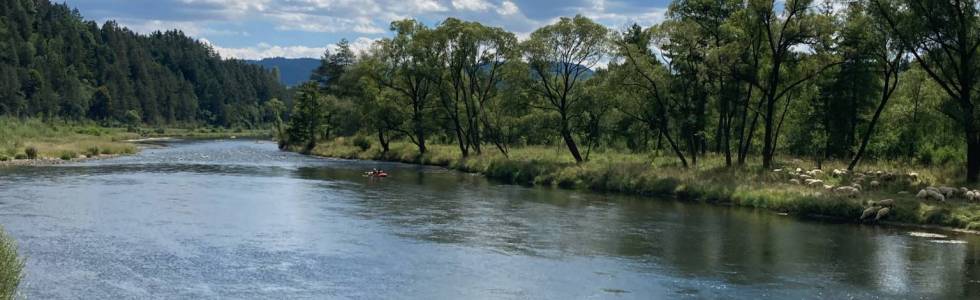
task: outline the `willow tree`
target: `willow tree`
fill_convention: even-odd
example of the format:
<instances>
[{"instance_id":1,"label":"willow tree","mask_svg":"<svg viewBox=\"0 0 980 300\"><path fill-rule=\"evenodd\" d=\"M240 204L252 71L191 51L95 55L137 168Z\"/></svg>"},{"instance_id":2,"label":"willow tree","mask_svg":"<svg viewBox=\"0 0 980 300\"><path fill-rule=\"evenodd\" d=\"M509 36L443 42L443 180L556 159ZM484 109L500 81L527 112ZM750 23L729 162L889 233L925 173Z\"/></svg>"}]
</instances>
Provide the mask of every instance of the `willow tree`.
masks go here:
<instances>
[{"instance_id":1,"label":"willow tree","mask_svg":"<svg viewBox=\"0 0 980 300\"><path fill-rule=\"evenodd\" d=\"M500 28L488 27L478 23L449 18L440 24L435 30L436 37L435 42L441 52L439 66L442 74L437 78L441 81L440 98L444 112L449 119L462 155L466 157L471 149L478 154L482 153L482 145L486 134L493 139L496 126L486 113L490 100L495 97L503 77L502 69L507 62L516 60L517 39L513 34ZM495 142L501 152L506 155L506 149L500 142Z\"/></svg>"},{"instance_id":2,"label":"willow tree","mask_svg":"<svg viewBox=\"0 0 980 300\"><path fill-rule=\"evenodd\" d=\"M433 35L432 30L417 21L411 19L392 22L391 30L395 32L395 37L378 41L371 54L374 58L373 71L369 72L378 85L394 91L400 96L402 108L407 108L409 119L409 129L399 128L417 147L420 154L426 153L428 132L427 119L431 106L429 102L436 88L436 82L433 74L438 74L437 64L439 52L432 41Z\"/></svg>"},{"instance_id":3,"label":"willow tree","mask_svg":"<svg viewBox=\"0 0 980 300\"><path fill-rule=\"evenodd\" d=\"M848 166L848 170L853 171L863 156L874 134L876 126L898 85L900 74L905 65L906 52L893 33L884 22L875 22L871 15L867 14L866 9L863 5L851 5L856 15L849 26L861 28L868 32L864 43L865 52L870 55L874 68L880 76L881 82L878 105L868 125L857 151Z\"/></svg>"},{"instance_id":4,"label":"willow tree","mask_svg":"<svg viewBox=\"0 0 980 300\"><path fill-rule=\"evenodd\" d=\"M941 88L949 97L945 113L957 122L962 128L965 136L967 157L966 180L970 182L977 182L980 176L980 111L974 91L977 87L980 58L978 52L980 48L980 17L978 17L978 1L972 0L940 1L894 0L873 0L873 4L881 18L907 51L909 51L922 68Z\"/></svg>"},{"instance_id":5,"label":"willow tree","mask_svg":"<svg viewBox=\"0 0 980 300\"><path fill-rule=\"evenodd\" d=\"M557 22L534 31L523 46L525 59L527 60L535 78L535 91L546 100L545 109L556 111L559 117L558 130L569 151L577 162L582 162L583 158L574 139L571 126L572 119L578 117L573 111L583 98L583 91L580 84L603 58L607 40L608 28L578 14L573 18L563 17Z\"/></svg>"},{"instance_id":6,"label":"willow tree","mask_svg":"<svg viewBox=\"0 0 980 300\"><path fill-rule=\"evenodd\" d=\"M807 56L799 53L799 49L814 44L815 40L827 32L822 30L820 16L815 15L811 6L813 0L788 0L781 4L782 9L777 12L776 0L749 0L748 9L753 16L752 20L756 21L764 32L766 63L758 70L764 79L759 82L763 98L761 115L764 123L763 157L763 168L771 168L778 141L778 133L790 104L787 99L781 112L777 110L777 106L795 88L831 67L840 63L834 62L821 62L816 65L808 65L801 60Z\"/></svg>"}]
</instances>

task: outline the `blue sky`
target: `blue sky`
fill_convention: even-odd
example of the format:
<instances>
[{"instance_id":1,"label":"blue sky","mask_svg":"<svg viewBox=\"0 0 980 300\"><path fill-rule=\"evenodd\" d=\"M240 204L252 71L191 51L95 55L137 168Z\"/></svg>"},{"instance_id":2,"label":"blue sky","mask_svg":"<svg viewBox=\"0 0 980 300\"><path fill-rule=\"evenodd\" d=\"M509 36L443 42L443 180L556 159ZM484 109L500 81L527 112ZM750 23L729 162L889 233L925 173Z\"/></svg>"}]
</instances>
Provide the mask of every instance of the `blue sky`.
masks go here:
<instances>
[{"instance_id":1,"label":"blue sky","mask_svg":"<svg viewBox=\"0 0 980 300\"><path fill-rule=\"evenodd\" d=\"M110 19L139 32L149 32L177 28L192 36L209 42L225 57L254 59L274 56L295 57L319 57L324 51L342 38L350 39L356 48L365 49L372 41L389 35L388 24L395 19L416 18L431 25L450 16L502 27L522 37L562 16L584 15L616 30L634 22L647 26L662 21L669 0L575 0L571 1L535 0L63 0L70 6L77 7L86 18L102 22Z\"/></svg>"}]
</instances>

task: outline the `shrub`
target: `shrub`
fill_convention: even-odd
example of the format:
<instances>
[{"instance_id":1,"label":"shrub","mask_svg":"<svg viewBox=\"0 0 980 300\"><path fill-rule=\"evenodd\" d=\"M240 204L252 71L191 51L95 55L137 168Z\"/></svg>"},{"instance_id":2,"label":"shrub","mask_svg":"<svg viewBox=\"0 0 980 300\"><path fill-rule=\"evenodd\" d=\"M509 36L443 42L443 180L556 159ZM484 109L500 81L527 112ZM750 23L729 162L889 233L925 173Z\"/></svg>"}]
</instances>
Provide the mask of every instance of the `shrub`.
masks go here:
<instances>
[{"instance_id":1,"label":"shrub","mask_svg":"<svg viewBox=\"0 0 980 300\"><path fill-rule=\"evenodd\" d=\"M100 155L102 152L102 150L97 146L92 146L88 148L87 148L85 152L86 155L91 157Z\"/></svg>"},{"instance_id":2,"label":"shrub","mask_svg":"<svg viewBox=\"0 0 980 300\"><path fill-rule=\"evenodd\" d=\"M95 136L102 136L102 132L99 128L95 127L83 127L75 131L77 132L77 133L86 135Z\"/></svg>"},{"instance_id":3,"label":"shrub","mask_svg":"<svg viewBox=\"0 0 980 300\"><path fill-rule=\"evenodd\" d=\"M22 160L27 159L27 155L23 153L19 153L15 154L14 158L18 160Z\"/></svg>"},{"instance_id":4,"label":"shrub","mask_svg":"<svg viewBox=\"0 0 980 300\"><path fill-rule=\"evenodd\" d=\"M0 161L8 161L11 159L8 156L4 155L0 155Z\"/></svg>"},{"instance_id":5,"label":"shrub","mask_svg":"<svg viewBox=\"0 0 980 300\"><path fill-rule=\"evenodd\" d=\"M13 299L22 277L21 273L24 265L22 260L18 256L15 242L0 229L0 299Z\"/></svg>"},{"instance_id":6,"label":"shrub","mask_svg":"<svg viewBox=\"0 0 980 300\"><path fill-rule=\"evenodd\" d=\"M165 134L165 129L163 128L156 128L154 131L154 133L159 134Z\"/></svg>"},{"instance_id":7,"label":"shrub","mask_svg":"<svg viewBox=\"0 0 980 300\"><path fill-rule=\"evenodd\" d=\"M65 161L71 160L76 157L77 157L77 154L75 152L71 151L61 152L60 158L63 160L67 160Z\"/></svg>"},{"instance_id":8,"label":"shrub","mask_svg":"<svg viewBox=\"0 0 980 300\"><path fill-rule=\"evenodd\" d=\"M371 148L372 144L371 143L366 137L362 136L358 136L354 137L353 141L352 141L355 146L359 148L360 148L361 151L365 151Z\"/></svg>"},{"instance_id":9,"label":"shrub","mask_svg":"<svg viewBox=\"0 0 980 300\"><path fill-rule=\"evenodd\" d=\"M31 146L26 148L25 149L25 154L27 159L37 159L38 155L38 151L36 147Z\"/></svg>"}]
</instances>

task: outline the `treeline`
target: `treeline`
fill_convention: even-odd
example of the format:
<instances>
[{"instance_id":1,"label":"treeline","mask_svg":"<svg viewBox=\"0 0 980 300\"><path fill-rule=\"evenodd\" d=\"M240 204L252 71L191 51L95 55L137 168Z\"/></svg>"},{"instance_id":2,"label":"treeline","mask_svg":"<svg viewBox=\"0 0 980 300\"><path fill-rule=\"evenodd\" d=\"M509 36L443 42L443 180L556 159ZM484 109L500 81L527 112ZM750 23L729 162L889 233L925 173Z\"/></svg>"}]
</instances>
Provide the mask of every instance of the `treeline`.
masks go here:
<instances>
[{"instance_id":1,"label":"treeline","mask_svg":"<svg viewBox=\"0 0 980 300\"><path fill-rule=\"evenodd\" d=\"M270 120L263 107L266 101L285 95L285 88L278 83L278 74L238 60L222 60L211 47L186 36L178 31L156 32L149 35L141 35L110 21L101 26L92 21L85 21L78 12L63 4L53 4L46 0L0 0L0 115L71 120L93 119L108 124L123 122L143 122L154 125L169 124L207 124L221 126L253 127Z\"/></svg>"},{"instance_id":2,"label":"treeline","mask_svg":"<svg viewBox=\"0 0 980 300\"><path fill-rule=\"evenodd\" d=\"M423 154L431 142L456 144L463 156L491 151L507 154L510 147L535 144L562 144L576 161L586 161L594 150L662 151L676 157L679 165L692 166L707 154L723 156L728 166L741 166L758 158L767 170L781 154L803 157L819 164L826 159L848 160L852 169L863 159L884 159L949 166L964 171L968 181L976 181L980 167L980 141L976 95L980 40L977 1L870 0L817 2L805 0L676 0L670 4L666 22L647 28L635 25L613 31L584 17L565 18L535 31L524 42L502 29L450 18L432 27L413 20L392 22L393 37L378 41L370 51L356 55L346 47L326 55L312 82L298 88L285 144L309 150L322 138L370 133L386 152L391 139L407 139Z\"/></svg>"}]
</instances>

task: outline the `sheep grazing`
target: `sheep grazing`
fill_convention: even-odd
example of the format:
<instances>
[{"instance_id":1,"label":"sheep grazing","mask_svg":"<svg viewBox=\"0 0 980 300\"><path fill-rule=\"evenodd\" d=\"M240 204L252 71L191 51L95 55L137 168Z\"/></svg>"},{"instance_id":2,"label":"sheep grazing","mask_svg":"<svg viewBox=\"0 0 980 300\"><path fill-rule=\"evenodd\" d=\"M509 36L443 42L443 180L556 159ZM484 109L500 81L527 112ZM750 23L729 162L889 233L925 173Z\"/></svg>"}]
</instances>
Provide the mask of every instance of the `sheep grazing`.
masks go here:
<instances>
[{"instance_id":1,"label":"sheep grazing","mask_svg":"<svg viewBox=\"0 0 980 300\"><path fill-rule=\"evenodd\" d=\"M825 185L827 184L823 185L824 189L827 190L831 190L835 188L835 186L833 185Z\"/></svg>"},{"instance_id":2,"label":"sheep grazing","mask_svg":"<svg viewBox=\"0 0 980 300\"><path fill-rule=\"evenodd\" d=\"M966 193L965 191L965 196L968 201L976 201L977 199L977 194L973 191L967 191Z\"/></svg>"},{"instance_id":3,"label":"sheep grazing","mask_svg":"<svg viewBox=\"0 0 980 300\"><path fill-rule=\"evenodd\" d=\"M793 178L795 179L790 179L789 182L793 184L799 185L801 184L800 180Z\"/></svg>"},{"instance_id":4,"label":"sheep grazing","mask_svg":"<svg viewBox=\"0 0 980 300\"><path fill-rule=\"evenodd\" d=\"M852 185L850 185L860 191L861 190L863 190L863 187L858 183L852 183Z\"/></svg>"},{"instance_id":5,"label":"sheep grazing","mask_svg":"<svg viewBox=\"0 0 980 300\"><path fill-rule=\"evenodd\" d=\"M893 199L886 199L879 201L877 204L881 206L887 207L891 207L894 206L895 202L895 200Z\"/></svg>"},{"instance_id":6,"label":"sheep grazing","mask_svg":"<svg viewBox=\"0 0 980 300\"><path fill-rule=\"evenodd\" d=\"M937 190L933 188L930 187L919 191L918 195L917 193L917 198L926 199L933 199L939 201L945 201L945 196Z\"/></svg>"},{"instance_id":7,"label":"sheep grazing","mask_svg":"<svg viewBox=\"0 0 980 300\"><path fill-rule=\"evenodd\" d=\"M886 217L890 212L890 208L888 207L882 207L882 208L878 210L875 219L875 221L878 221Z\"/></svg>"},{"instance_id":8,"label":"sheep grazing","mask_svg":"<svg viewBox=\"0 0 980 300\"><path fill-rule=\"evenodd\" d=\"M782 172L782 169L774 169L773 172Z\"/></svg>"},{"instance_id":9,"label":"sheep grazing","mask_svg":"<svg viewBox=\"0 0 980 300\"><path fill-rule=\"evenodd\" d=\"M875 188L880 186L880 182L876 180L874 180L869 183L870 187Z\"/></svg>"},{"instance_id":10,"label":"sheep grazing","mask_svg":"<svg viewBox=\"0 0 980 300\"><path fill-rule=\"evenodd\" d=\"M832 175L835 177L839 177L847 174L846 170L835 169L832 171Z\"/></svg>"},{"instance_id":11,"label":"sheep grazing","mask_svg":"<svg viewBox=\"0 0 980 300\"><path fill-rule=\"evenodd\" d=\"M833 190L839 194L850 197L856 197L860 192L860 190L854 187L850 186L842 186L837 188Z\"/></svg>"},{"instance_id":12,"label":"sheep grazing","mask_svg":"<svg viewBox=\"0 0 980 300\"><path fill-rule=\"evenodd\" d=\"M944 186L938 188L939 192L943 194L946 198L951 198L955 195L957 190L956 189L951 187Z\"/></svg>"},{"instance_id":13,"label":"sheep grazing","mask_svg":"<svg viewBox=\"0 0 980 300\"><path fill-rule=\"evenodd\" d=\"M797 168L796 167L795 172L798 173L802 172L802 169L801 168Z\"/></svg>"},{"instance_id":14,"label":"sheep grazing","mask_svg":"<svg viewBox=\"0 0 980 300\"><path fill-rule=\"evenodd\" d=\"M799 176L797 176L803 179L811 179L812 177L812 176L804 174L799 174Z\"/></svg>"},{"instance_id":15,"label":"sheep grazing","mask_svg":"<svg viewBox=\"0 0 980 300\"><path fill-rule=\"evenodd\" d=\"M869 207L863 211L860 217L860 220L862 220L866 219L871 216L876 214L879 208L875 206L871 206L873 207Z\"/></svg>"},{"instance_id":16,"label":"sheep grazing","mask_svg":"<svg viewBox=\"0 0 980 300\"><path fill-rule=\"evenodd\" d=\"M812 186L816 186L823 185L823 181L818 179L806 179L805 182L806 185Z\"/></svg>"}]
</instances>

